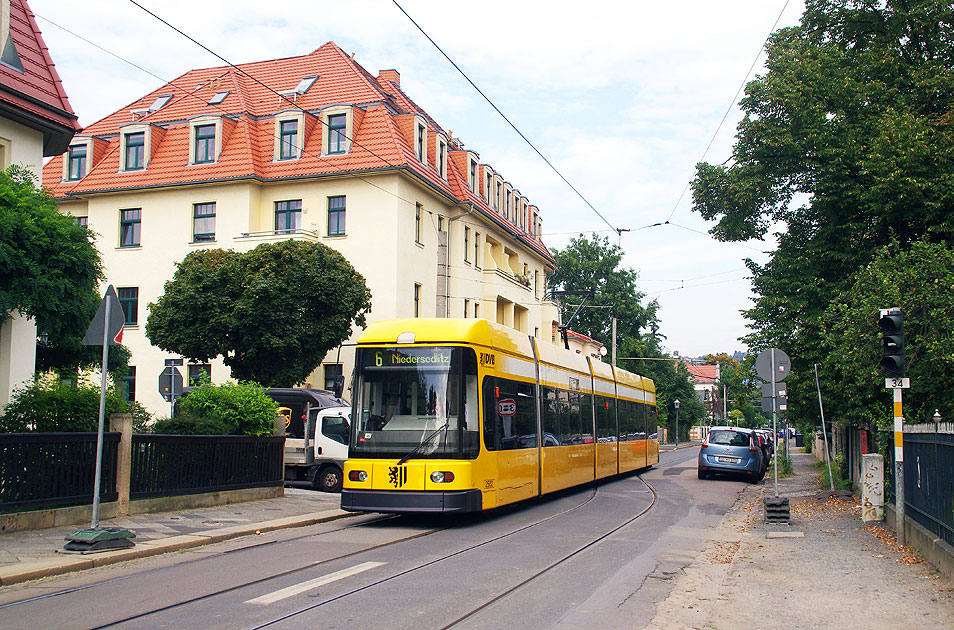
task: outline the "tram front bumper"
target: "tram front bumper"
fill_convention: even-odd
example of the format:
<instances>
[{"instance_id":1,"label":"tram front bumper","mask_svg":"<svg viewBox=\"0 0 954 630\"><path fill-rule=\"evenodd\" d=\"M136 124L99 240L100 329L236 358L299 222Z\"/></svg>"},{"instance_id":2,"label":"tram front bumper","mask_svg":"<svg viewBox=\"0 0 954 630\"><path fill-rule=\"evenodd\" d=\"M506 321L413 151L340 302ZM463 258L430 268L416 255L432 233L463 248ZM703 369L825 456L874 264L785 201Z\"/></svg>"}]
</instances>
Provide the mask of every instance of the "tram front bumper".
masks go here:
<instances>
[{"instance_id":1,"label":"tram front bumper","mask_svg":"<svg viewBox=\"0 0 954 630\"><path fill-rule=\"evenodd\" d=\"M482 496L480 490L475 489L443 492L431 491L348 490L344 488L341 492L341 509L348 511L391 513L455 513L480 511L482 507Z\"/></svg>"}]
</instances>

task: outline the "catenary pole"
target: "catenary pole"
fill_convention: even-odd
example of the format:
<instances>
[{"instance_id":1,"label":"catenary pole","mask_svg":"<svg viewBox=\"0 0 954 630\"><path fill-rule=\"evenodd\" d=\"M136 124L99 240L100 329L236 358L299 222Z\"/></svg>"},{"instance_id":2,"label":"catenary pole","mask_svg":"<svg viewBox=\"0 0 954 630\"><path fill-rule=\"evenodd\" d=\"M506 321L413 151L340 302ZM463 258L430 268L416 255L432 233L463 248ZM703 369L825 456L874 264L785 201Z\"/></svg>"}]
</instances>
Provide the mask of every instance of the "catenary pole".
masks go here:
<instances>
[{"instance_id":1,"label":"catenary pole","mask_svg":"<svg viewBox=\"0 0 954 630\"><path fill-rule=\"evenodd\" d=\"M829 456L827 438L827 431L825 421L819 377L818 368L817 364L814 364L816 387L818 395L819 405L823 431L824 452L828 471L830 486L830 491L834 493L834 488L831 467L831 461Z\"/></svg>"}]
</instances>

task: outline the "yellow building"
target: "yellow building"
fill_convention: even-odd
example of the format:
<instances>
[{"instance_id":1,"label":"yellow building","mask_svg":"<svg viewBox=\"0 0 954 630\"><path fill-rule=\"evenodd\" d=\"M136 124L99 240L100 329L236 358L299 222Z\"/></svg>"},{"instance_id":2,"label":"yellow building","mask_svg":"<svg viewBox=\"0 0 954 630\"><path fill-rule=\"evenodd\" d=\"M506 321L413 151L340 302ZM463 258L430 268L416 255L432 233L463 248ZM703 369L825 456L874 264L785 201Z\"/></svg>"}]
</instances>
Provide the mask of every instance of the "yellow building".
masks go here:
<instances>
[{"instance_id":1,"label":"yellow building","mask_svg":"<svg viewBox=\"0 0 954 630\"><path fill-rule=\"evenodd\" d=\"M192 71L84 129L71 143L67 152L44 167L45 184L52 188L63 209L95 231L109 282L117 288L128 321L122 341L132 352L135 374L126 385L152 413L169 413L157 390L157 379L169 354L150 345L144 334L148 303L158 300L178 261L195 249L218 248L246 251L262 243L291 239L321 242L341 252L365 279L373 295L369 321L402 317L483 317L553 342L557 308L544 298L545 277L555 262L540 238L542 222L537 208L508 180L450 134L402 92L398 71L384 70L374 77L331 42L305 56ZM329 353L306 385L324 389L338 375L350 376L354 352L347 347ZM215 383L229 378L228 369L219 360L209 365L187 365L186 379L208 369Z\"/></svg>"},{"instance_id":2,"label":"yellow building","mask_svg":"<svg viewBox=\"0 0 954 630\"><path fill-rule=\"evenodd\" d=\"M43 158L60 154L66 148L78 126L77 122L40 32L25 0L17 3L0 0L0 170L15 165L25 167L34 173L39 181ZM9 400L12 390L25 384L34 376L37 335L35 322L17 311L0 317L0 411Z\"/></svg>"}]
</instances>

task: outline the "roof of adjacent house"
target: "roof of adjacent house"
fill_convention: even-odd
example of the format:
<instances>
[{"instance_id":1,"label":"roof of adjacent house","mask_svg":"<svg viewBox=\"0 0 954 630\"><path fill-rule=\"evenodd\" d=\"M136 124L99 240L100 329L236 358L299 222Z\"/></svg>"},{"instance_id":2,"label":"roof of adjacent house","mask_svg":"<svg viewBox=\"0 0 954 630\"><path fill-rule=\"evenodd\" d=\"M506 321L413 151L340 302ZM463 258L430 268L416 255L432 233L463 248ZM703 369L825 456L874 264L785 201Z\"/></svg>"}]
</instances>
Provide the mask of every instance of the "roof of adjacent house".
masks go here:
<instances>
[{"instance_id":1,"label":"roof of adjacent house","mask_svg":"<svg viewBox=\"0 0 954 630\"><path fill-rule=\"evenodd\" d=\"M397 71L383 71L376 78L331 41L308 55L228 66L192 70L83 129L82 136L92 136L99 145L84 177L77 181L62 181L62 162L50 161L44 175L55 196L62 198L105 192L246 179L269 181L395 170L404 171L453 203L468 204L552 262L553 258L544 244L495 210L468 186L468 174L453 156L466 150L401 90ZM222 149L217 162L189 165L191 135L190 120L200 116L221 116L223 127ZM146 169L132 171L120 169L121 129L130 124L151 125L161 139L151 143L152 154ZM323 154L321 139L325 133L321 111L337 105L353 106L352 148L344 154ZM299 159L273 160L276 115L301 114L304 110L305 126L299 133L304 149ZM448 152L446 180L438 174L431 147L426 165L419 160L414 150L414 120L419 116L431 133L442 133L447 140ZM304 92L293 92L300 81L317 76ZM214 95L229 92L219 103L211 104ZM172 97L156 109L157 98L165 95Z\"/></svg>"},{"instance_id":2,"label":"roof of adjacent house","mask_svg":"<svg viewBox=\"0 0 954 630\"><path fill-rule=\"evenodd\" d=\"M687 364L686 367L689 373L692 377L695 383L700 384L713 384L719 381L719 365L693 365Z\"/></svg>"},{"instance_id":3,"label":"roof of adjacent house","mask_svg":"<svg viewBox=\"0 0 954 630\"><path fill-rule=\"evenodd\" d=\"M3 48L0 52L0 115L44 133L44 156L56 155L65 151L75 131L79 129L77 118L71 107L46 45L26 0L10 0L10 35L3 44Z\"/></svg>"}]
</instances>

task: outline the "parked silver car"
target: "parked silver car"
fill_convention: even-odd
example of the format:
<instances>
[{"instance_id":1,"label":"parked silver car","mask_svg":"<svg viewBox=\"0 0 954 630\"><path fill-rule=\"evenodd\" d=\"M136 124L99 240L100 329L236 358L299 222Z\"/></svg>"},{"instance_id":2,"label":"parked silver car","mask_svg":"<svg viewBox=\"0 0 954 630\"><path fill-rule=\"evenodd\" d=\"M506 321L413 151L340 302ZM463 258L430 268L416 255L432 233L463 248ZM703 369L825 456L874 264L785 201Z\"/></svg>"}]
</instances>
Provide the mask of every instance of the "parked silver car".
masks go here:
<instances>
[{"instance_id":1,"label":"parked silver car","mask_svg":"<svg viewBox=\"0 0 954 630\"><path fill-rule=\"evenodd\" d=\"M752 430L738 427L713 427L701 447L698 462L698 478L705 479L716 474L730 474L744 476L751 484L760 481L764 476L767 467L765 457Z\"/></svg>"}]
</instances>

